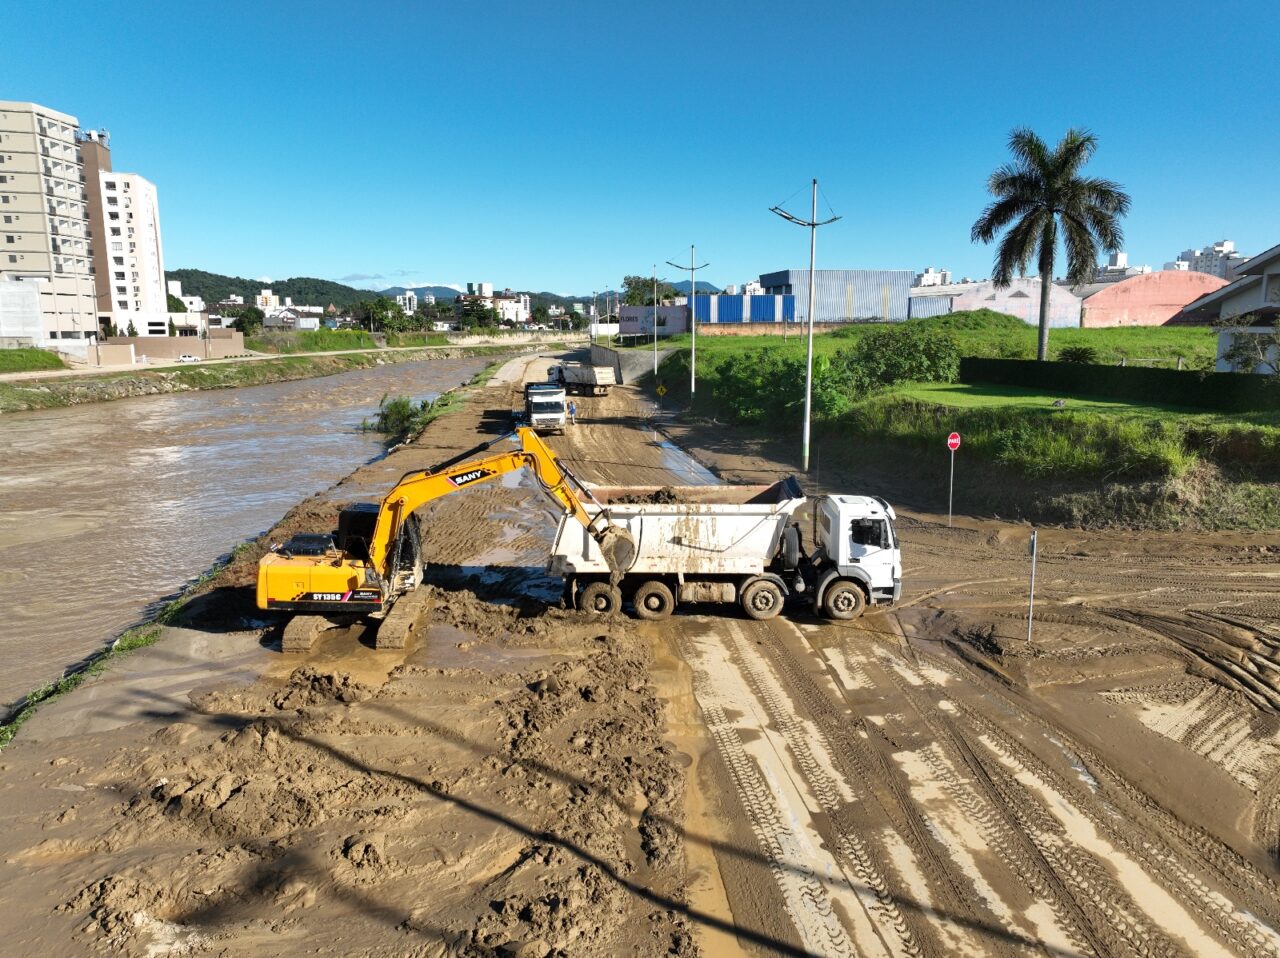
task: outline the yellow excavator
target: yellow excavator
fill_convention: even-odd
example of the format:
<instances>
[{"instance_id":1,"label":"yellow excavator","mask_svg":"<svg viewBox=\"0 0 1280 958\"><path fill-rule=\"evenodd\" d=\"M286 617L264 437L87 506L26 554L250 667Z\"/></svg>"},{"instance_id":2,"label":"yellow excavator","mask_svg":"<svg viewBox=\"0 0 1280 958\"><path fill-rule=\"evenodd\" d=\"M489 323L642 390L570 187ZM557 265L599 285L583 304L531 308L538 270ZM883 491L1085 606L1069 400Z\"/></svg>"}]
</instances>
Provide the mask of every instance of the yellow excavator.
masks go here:
<instances>
[{"instance_id":1,"label":"yellow excavator","mask_svg":"<svg viewBox=\"0 0 1280 958\"><path fill-rule=\"evenodd\" d=\"M275 545L259 562L256 605L263 610L298 613L286 627L283 642L284 651L308 650L315 634L333 618L365 615L380 622L375 641L377 648L401 648L424 610L409 598L422 580L421 528L414 513L425 504L460 490L527 467L544 493L558 503L567 515L575 516L599 544L608 564L621 575L635 560L635 544L628 531L612 524L603 508L594 519L583 508L583 498L595 502L589 491L570 473L532 429L521 427L511 434L495 439L434 468L406 473L379 504L361 502L340 512L337 534L297 534L281 545ZM514 440L520 448L477 458L471 458L505 440Z\"/></svg>"}]
</instances>

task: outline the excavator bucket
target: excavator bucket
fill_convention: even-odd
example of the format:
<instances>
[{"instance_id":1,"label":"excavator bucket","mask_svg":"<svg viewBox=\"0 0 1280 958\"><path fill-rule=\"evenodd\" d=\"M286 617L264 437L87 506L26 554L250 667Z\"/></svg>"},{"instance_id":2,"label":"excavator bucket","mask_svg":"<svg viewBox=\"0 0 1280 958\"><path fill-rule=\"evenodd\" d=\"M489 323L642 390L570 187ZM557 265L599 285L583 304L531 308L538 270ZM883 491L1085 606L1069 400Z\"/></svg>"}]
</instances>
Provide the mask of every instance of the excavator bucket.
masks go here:
<instances>
[{"instance_id":1,"label":"excavator bucket","mask_svg":"<svg viewBox=\"0 0 1280 958\"><path fill-rule=\"evenodd\" d=\"M635 561L637 554L637 547L634 539L627 529L611 524L602 531L597 541L606 562L614 574L619 576L627 571Z\"/></svg>"}]
</instances>

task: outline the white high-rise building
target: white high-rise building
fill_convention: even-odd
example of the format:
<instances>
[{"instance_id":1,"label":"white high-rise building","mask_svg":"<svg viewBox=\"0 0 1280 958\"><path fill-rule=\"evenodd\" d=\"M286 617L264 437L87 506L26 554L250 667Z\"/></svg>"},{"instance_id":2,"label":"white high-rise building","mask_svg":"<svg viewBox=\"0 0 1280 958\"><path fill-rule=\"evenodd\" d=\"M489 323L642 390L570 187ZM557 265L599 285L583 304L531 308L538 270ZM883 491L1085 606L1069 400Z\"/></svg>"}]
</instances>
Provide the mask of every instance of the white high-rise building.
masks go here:
<instances>
[{"instance_id":1,"label":"white high-rise building","mask_svg":"<svg viewBox=\"0 0 1280 958\"><path fill-rule=\"evenodd\" d=\"M106 253L112 322L123 331L133 321L139 335L168 335L168 309L157 191L155 185L136 173L101 172L99 176L105 235L95 241L103 244Z\"/></svg>"},{"instance_id":2,"label":"white high-rise building","mask_svg":"<svg viewBox=\"0 0 1280 958\"><path fill-rule=\"evenodd\" d=\"M0 279L33 283L38 287L41 325L39 346L58 348L82 356L98 331L87 196L79 142L80 132L77 118L33 103L0 100Z\"/></svg>"},{"instance_id":3,"label":"white high-rise building","mask_svg":"<svg viewBox=\"0 0 1280 958\"><path fill-rule=\"evenodd\" d=\"M402 312L407 316L412 316L416 311L418 307L418 300L416 294L413 290L406 290L405 292L396 296L396 301Z\"/></svg>"},{"instance_id":4,"label":"white high-rise building","mask_svg":"<svg viewBox=\"0 0 1280 958\"><path fill-rule=\"evenodd\" d=\"M921 273L915 275L912 287L919 288L948 285L952 282L950 270L936 270L930 265Z\"/></svg>"},{"instance_id":5,"label":"white high-rise building","mask_svg":"<svg viewBox=\"0 0 1280 958\"><path fill-rule=\"evenodd\" d=\"M1221 240L1208 247L1196 249L1188 249L1181 252L1176 260L1164 265L1165 270L1186 270L1205 273L1229 280L1236 278L1238 268L1248 261L1249 257L1237 251L1233 241Z\"/></svg>"}]
</instances>

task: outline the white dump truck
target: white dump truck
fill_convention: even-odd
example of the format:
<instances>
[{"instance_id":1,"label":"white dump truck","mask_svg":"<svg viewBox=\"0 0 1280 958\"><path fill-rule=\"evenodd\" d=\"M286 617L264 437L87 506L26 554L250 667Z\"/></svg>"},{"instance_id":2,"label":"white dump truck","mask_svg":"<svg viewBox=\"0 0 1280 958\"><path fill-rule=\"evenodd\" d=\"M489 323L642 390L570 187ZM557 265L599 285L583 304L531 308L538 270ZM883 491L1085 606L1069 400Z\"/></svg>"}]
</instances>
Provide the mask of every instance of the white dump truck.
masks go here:
<instances>
[{"instance_id":1,"label":"white dump truck","mask_svg":"<svg viewBox=\"0 0 1280 958\"><path fill-rule=\"evenodd\" d=\"M737 603L750 618L764 620L779 614L788 599L806 599L815 611L835 619L854 619L868 607L892 603L900 598L902 569L893 510L882 498L858 495L829 495L808 499L794 477L766 486L620 487L587 486L595 502L583 502L590 516L607 512L608 522L626 530L635 542L635 559L622 575L612 574L599 547L580 522L568 517L560 521L547 570L566 579L566 596L577 609L611 614L630 602L638 618L656 619L668 616L682 603ZM808 552L796 513L810 506Z\"/></svg>"},{"instance_id":2,"label":"white dump truck","mask_svg":"<svg viewBox=\"0 0 1280 958\"><path fill-rule=\"evenodd\" d=\"M573 361L566 361L560 364L551 366L548 371L549 381L562 385L567 391L581 395L591 395L600 396L607 395L610 387L618 384L614 367L594 365Z\"/></svg>"},{"instance_id":3,"label":"white dump truck","mask_svg":"<svg viewBox=\"0 0 1280 958\"><path fill-rule=\"evenodd\" d=\"M564 434L567 420L566 393L564 387L548 382L526 383L524 419L526 425L540 433L554 432Z\"/></svg>"}]
</instances>

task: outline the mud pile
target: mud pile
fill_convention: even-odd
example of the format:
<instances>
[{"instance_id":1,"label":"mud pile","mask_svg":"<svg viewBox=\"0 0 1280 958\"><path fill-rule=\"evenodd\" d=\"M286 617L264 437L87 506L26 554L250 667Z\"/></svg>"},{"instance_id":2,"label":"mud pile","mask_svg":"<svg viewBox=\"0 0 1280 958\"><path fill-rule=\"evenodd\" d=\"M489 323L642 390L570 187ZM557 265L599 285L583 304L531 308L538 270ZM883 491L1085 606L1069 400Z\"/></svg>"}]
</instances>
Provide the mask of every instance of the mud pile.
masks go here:
<instances>
[{"instance_id":1,"label":"mud pile","mask_svg":"<svg viewBox=\"0 0 1280 958\"><path fill-rule=\"evenodd\" d=\"M162 942L167 953L242 952L260 947L275 953L602 955L695 953L685 922L681 823L682 759L662 738L663 712L648 679L650 649L626 626L603 633L588 616L552 610L540 619L460 593L437 592L433 621L461 638L451 660L486 647L488 664L504 654L538 667L505 670L435 667L444 650L417 648L379 686L318 662L297 667L282 680L199 696L196 712L113 756L96 782L119 799L102 810L102 838L79 887L59 905L59 913L75 919L80 945L111 951L144 951Z\"/></svg>"}]
</instances>

